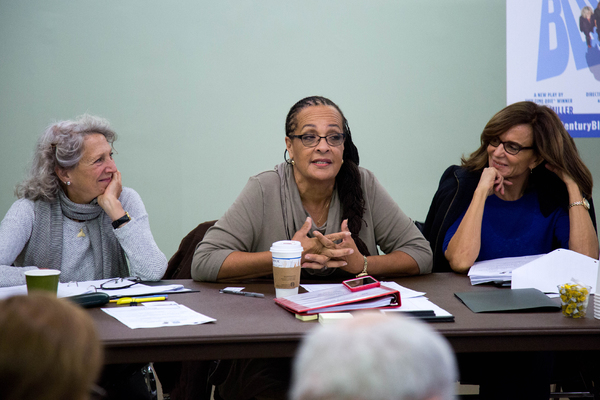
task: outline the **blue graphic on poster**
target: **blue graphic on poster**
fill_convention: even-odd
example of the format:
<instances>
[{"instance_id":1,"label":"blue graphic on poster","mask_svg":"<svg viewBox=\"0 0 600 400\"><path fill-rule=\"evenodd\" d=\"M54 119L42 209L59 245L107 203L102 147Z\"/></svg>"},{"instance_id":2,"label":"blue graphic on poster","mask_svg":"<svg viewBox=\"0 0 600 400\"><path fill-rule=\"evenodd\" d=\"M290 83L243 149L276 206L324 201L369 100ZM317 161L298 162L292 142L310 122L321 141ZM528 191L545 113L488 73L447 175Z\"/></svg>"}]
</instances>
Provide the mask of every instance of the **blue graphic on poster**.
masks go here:
<instances>
[{"instance_id":1,"label":"blue graphic on poster","mask_svg":"<svg viewBox=\"0 0 600 400\"><path fill-rule=\"evenodd\" d=\"M600 2L596 0L507 0L507 103L529 100L549 107L556 111L569 133L574 137L600 137Z\"/></svg>"}]
</instances>

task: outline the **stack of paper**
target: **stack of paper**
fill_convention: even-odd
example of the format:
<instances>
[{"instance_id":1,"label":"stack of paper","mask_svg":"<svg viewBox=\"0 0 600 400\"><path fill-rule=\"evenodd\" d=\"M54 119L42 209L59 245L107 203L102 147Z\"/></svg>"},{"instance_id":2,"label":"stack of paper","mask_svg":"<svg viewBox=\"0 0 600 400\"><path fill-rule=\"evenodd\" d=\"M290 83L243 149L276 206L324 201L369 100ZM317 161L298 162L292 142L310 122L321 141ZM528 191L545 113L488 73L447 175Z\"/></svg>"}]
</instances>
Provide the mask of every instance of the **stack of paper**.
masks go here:
<instances>
[{"instance_id":1,"label":"stack of paper","mask_svg":"<svg viewBox=\"0 0 600 400\"><path fill-rule=\"evenodd\" d=\"M328 289L314 291L274 299L277 304L290 311L299 314L317 314L323 312L333 312L399 306L400 302L400 295L397 290L388 288L384 286L375 287L353 292L340 283Z\"/></svg>"},{"instance_id":2,"label":"stack of paper","mask_svg":"<svg viewBox=\"0 0 600 400\"><path fill-rule=\"evenodd\" d=\"M137 296L154 294L159 293L174 293L191 291L180 284L160 285L155 285L151 286L140 283L136 284L124 289L110 290L101 290L100 285L112 279L99 280L80 282L59 283L57 293L57 297L69 297L87 293L100 292L108 294L112 298ZM17 295L27 295L27 289L26 285L15 286L0 288L0 299L2 299Z\"/></svg>"},{"instance_id":3,"label":"stack of paper","mask_svg":"<svg viewBox=\"0 0 600 400\"><path fill-rule=\"evenodd\" d=\"M474 285L491 282L510 282L512 278L512 271L517 268L522 266L542 256L543 255L531 255L533 256L514 257L510 257L490 260L477 262L470 268L468 275L472 285Z\"/></svg>"},{"instance_id":4,"label":"stack of paper","mask_svg":"<svg viewBox=\"0 0 600 400\"><path fill-rule=\"evenodd\" d=\"M401 300L401 306L394 308L382 308L381 311L387 313L392 313L396 312L405 313L416 316L425 320L435 322L449 322L454 321L454 316L432 302L426 297L424 292L420 292L404 287L393 281L382 281L381 285L391 289L397 290L400 294ZM342 284L306 284L301 286L308 291L314 291L333 288ZM423 317L418 313L422 312L434 313L432 317Z\"/></svg>"}]
</instances>

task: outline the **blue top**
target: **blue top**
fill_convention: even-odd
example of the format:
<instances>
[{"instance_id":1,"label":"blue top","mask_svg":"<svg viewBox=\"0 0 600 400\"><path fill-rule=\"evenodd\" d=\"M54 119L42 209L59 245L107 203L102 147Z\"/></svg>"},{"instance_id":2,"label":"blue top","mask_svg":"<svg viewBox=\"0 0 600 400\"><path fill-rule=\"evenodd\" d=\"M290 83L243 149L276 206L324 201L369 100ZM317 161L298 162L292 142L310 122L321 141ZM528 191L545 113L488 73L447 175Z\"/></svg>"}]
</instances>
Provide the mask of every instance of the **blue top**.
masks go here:
<instances>
[{"instance_id":1,"label":"blue top","mask_svg":"<svg viewBox=\"0 0 600 400\"><path fill-rule=\"evenodd\" d=\"M486 199L483 216L481 235L481 246L477 261L481 261L505 257L513 257L548 253L558 248L568 248L569 236L569 217L566 209L560 207L555 210L546 218L541 213L536 191L530 191L516 201L505 201L493 194ZM452 225L448 230L444 239L443 250L445 252L451 239L458 228L466 212L466 210Z\"/></svg>"}]
</instances>

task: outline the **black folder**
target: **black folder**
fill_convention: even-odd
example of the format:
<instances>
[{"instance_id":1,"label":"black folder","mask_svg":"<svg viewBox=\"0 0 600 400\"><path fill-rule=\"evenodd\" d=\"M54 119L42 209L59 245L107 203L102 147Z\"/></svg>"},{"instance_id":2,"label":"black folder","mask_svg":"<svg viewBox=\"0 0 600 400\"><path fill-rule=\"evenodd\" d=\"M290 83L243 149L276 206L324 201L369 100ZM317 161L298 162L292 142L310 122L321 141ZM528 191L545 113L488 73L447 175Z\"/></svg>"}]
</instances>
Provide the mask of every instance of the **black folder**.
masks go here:
<instances>
[{"instance_id":1,"label":"black folder","mask_svg":"<svg viewBox=\"0 0 600 400\"><path fill-rule=\"evenodd\" d=\"M561 310L561 306L548 297L538 289L528 288L530 289L501 289L481 291L476 291L455 293L455 296L458 298L472 311L476 313L485 312L508 312L531 311L557 311Z\"/></svg>"}]
</instances>

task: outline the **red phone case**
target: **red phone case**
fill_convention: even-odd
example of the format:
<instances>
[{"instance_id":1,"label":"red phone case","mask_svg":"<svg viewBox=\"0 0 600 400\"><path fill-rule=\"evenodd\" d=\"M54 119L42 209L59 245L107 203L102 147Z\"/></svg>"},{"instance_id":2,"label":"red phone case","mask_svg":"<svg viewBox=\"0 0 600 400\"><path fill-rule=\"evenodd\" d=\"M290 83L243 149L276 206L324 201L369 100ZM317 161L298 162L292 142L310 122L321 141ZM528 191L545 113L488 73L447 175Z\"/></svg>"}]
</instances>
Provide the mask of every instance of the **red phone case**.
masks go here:
<instances>
[{"instance_id":1,"label":"red phone case","mask_svg":"<svg viewBox=\"0 0 600 400\"><path fill-rule=\"evenodd\" d=\"M380 282L369 276L365 276L365 277L356 278L347 280L342 282L345 286L353 292L359 291L375 287L379 287L380 286ZM353 287L349 286L346 282L351 281L358 279L362 279L366 277L370 277L376 281L369 284Z\"/></svg>"}]
</instances>

